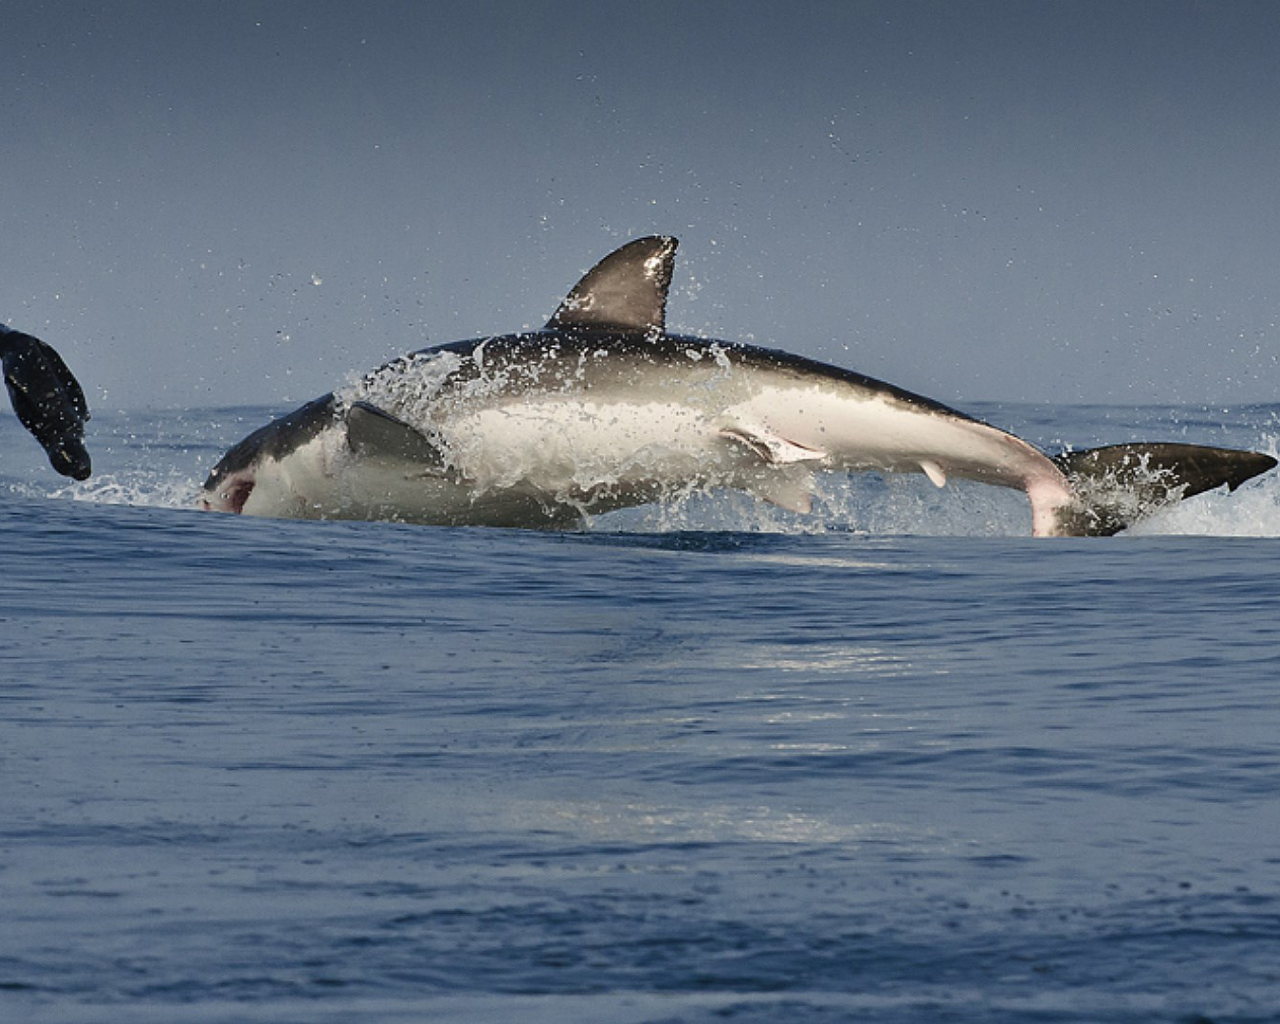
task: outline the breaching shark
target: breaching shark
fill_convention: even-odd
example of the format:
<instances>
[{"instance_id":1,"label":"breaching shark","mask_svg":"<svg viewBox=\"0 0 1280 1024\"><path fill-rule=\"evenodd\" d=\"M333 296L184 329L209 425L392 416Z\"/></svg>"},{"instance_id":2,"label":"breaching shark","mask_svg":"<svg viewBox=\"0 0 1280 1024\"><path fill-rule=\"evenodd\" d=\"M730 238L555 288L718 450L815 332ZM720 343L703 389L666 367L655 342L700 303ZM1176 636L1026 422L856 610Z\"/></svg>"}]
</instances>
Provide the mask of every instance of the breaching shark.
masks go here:
<instances>
[{"instance_id":1,"label":"breaching shark","mask_svg":"<svg viewBox=\"0 0 1280 1024\"><path fill-rule=\"evenodd\" d=\"M939 487L956 477L1026 492L1035 535L1109 535L1184 497L1226 484L1231 489L1277 464L1262 453L1179 444L1126 444L1048 456L1022 439L929 398L842 368L773 349L666 332L665 312L678 241L670 236L635 239L604 258L576 284L543 329L456 342L407 355L258 429L228 451L203 484L202 507L250 515L325 519L381 519L428 524L550 528L577 525L588 516L704 489L735 488L801 514L810 512L816 471L919 472Z\"/></svg>"},{"instance_id":2,"label":"breaching shark","mask_svg":"<svg viewBox=\"0 0 1280 1024\"><path fill-rule=\"evenodd\" d=\"M79 480L87 479L91 473L91 459L84 443L84 426L90 415L87 403L80 385L59 354L48 344L33 336L0 324L0 363L13 408L19 420L43 446L53 468L60 474Z\"/></svg>"}]
</instances>

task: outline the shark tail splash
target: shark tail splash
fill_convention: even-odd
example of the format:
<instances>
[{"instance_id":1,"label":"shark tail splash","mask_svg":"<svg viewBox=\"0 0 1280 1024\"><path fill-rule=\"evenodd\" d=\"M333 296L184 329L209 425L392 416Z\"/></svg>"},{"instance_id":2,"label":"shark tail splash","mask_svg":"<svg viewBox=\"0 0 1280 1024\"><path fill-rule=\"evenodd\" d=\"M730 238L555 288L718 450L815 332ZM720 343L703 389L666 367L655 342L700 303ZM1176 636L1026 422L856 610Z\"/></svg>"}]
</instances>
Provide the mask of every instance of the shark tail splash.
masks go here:
<instances>
[{"instance_id":1,"label":"shark tail splash","mask_svg":"<svg viewBox=\"0 0 1280 1024\"><path fill-rule=\"evenodd\" d=\"M1110 536L1184 499L1225 485L1230 490L1277 466L1277 458L1259 452L1179 443L1129 443L1061 453L1051 459L1067 480L1073 499L1036 515L1036 534L1059 536ZM1037 495L1029 488L1033 509L1037 506Z\"/></svg>"}]
</instances>

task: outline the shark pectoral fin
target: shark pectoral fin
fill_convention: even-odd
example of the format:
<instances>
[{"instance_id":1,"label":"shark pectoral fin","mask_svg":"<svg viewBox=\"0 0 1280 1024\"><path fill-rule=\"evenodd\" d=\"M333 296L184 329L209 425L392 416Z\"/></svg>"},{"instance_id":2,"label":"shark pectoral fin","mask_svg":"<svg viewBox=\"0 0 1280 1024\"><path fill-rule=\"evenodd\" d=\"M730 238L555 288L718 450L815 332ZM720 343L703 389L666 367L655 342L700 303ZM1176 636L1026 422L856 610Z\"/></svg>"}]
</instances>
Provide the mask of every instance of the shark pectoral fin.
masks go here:
<instances>
[{"instance_id":1,"label":"shark pectoral fin","mask_svg":"<svg viewBox=\"0 0 1280 1024\"><path fill-rule=\"evenodd\" d=\"M720 436L743 448L760 460L740 476L740 486L754 496L786 510L808 515L811 510L814 487L813 474L807 464L824 460L827 453L791 441L774 433L758 427L735 424L721 428Z\"/></svg>"},{"instance_id":2,"label":"shark pectoral fin","mask_svg":"<svg viewBox=\"0 0 1280 1024\"><path fill-rule=\"evenodd\" d=\"M720 435L746 447L753 452L764 462L770 465L781 466L810 461L820 461L826 458L826 452L796 443L764 429L735 425L721 428Z\"/></svg>"},{"instance_id":3,"label":"shark pectoral fin","mask_svg":"<svg viewBox=\"0 0 1280 1024\"><path fill-rule=\"evenodd\" d=\"M918 463L921 470L927 477L937 488L941 488L945 487L947 480L946 474L939 464L930 460L923 460Z\"/></svg>"},{"instance_id":4,"label":"shark pectoral fin","mask_svg":"<svg viewBox=\"0 0 1280 1024\"><path fill-rule=\"evenodd\" d=\"M440 468L443 464L442 453L426 436L400 419L366 402L354 402L346 414L348 448L356 455L373 458L388 458L432 468Z\"/></svg>"},{"instance_id":5,"label":"shark pectoral fin","mask_svg":"<svg viewBox=\"0 0 1280 1024\"><path fill-rule=\"evenodd\" d=\"M791 466L779 472L773 472L752 480L747 488L752 495L785 510L808 515L812 510L814 480L811 472L799 466Z\"/></svg>"}]
</instances>

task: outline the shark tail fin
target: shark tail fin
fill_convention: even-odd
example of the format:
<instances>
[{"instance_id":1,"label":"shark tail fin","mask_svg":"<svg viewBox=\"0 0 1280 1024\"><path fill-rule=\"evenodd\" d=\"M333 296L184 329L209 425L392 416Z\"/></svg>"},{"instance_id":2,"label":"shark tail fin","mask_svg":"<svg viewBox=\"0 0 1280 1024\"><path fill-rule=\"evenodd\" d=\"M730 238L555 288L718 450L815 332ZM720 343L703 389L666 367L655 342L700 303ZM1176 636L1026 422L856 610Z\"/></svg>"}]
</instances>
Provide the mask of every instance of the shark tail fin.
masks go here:
<instances>
[{"instance_id":1,"label":"shark tail fin","mask_svg":"<svg viewBox=\"0 0 1280 1024\"><path fill-rule=\"evenodd\" d=\"M1057 509L1054 533L1066 536L1109 536L1162 509L1169 507L1186 498L1225 485L1231 490L1278 465L1273 456L1251 451L1175 443L1130 443L1062 453L1052 459L1066 477L1077 499L1071 504Z\"/></svg>"}]
</instances>

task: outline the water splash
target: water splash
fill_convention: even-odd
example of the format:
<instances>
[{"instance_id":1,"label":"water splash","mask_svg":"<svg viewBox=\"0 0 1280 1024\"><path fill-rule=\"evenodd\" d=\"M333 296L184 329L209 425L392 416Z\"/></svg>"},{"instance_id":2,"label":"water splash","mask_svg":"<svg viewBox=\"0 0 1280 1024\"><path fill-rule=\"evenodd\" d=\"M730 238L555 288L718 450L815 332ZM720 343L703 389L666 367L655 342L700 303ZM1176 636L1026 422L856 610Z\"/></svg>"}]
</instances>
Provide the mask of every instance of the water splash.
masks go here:
<instances>
[{"instance_id":1,"label":"water splash","mask_svg":"<svg viewBox=\"0 0 1280 1024\"><path fill-rule=\"evenodd\" d=\"M80 483L70 484L47 492L47 497L99 504L141 507L193 509L197 507L198 482L177 472L165 473L154 470L136 469L101 475Z\"/></svg>"},{"instance_id":2,"label":"water splash","mask_svg":"<svg viewBox=\"0 0 1280 1024\"><path fill-rule=\"evenodd\" d=\"M1174 535L1232 537L1280 537L1280 477L1274 472L1245 485L1229 495L1224 488L1191 498L1130 528L1127 532L1134 536Z\"/></svg>"},{"instance_id":3,"label":"water splash","mask_svg":"<svg viewBox=\"0 0 1280 1024\"><path fill-rule=\"evenodd\" d=\"M585 527L589 532L645 534L728 533L796 536L830 534L888 536L1025 537L1030 535L1030 514L1025 497L1017 492L960 481L939 490L919 476L819 474L812 515L795 514L736 491L686 490L649 505L587 518ZM98 504L186 510L194 508L202 479L228 446L275 414L269 409L99 414L91 421L95 476L76 484L53 475L39 450L12 419L0 420L0 494L23 500L65 500ZM1280 537L1280 472L1272 471L1229 494L1224 489L1199 495L1130 528L1129 536ZM1212 437L1203 425L1188 439L1251 448L1274 455L1280 453L1275 409L1254 407L1234 413L1221 412ZM1054 421L1051 428L1065 435L1113 434L1118 411L1107 408L1100 428L1088 422ZM1162 408L1143 419L1139 411L1124 410L1137 437L1169 433L1153 423L1179 420ZM1078 421L1101 410L1073 410ZM423 373L438 373L443 367L424 364ZM1203 417L1194 409L1183 413L1197 422Z\"/></svg>"}]
</instances>

